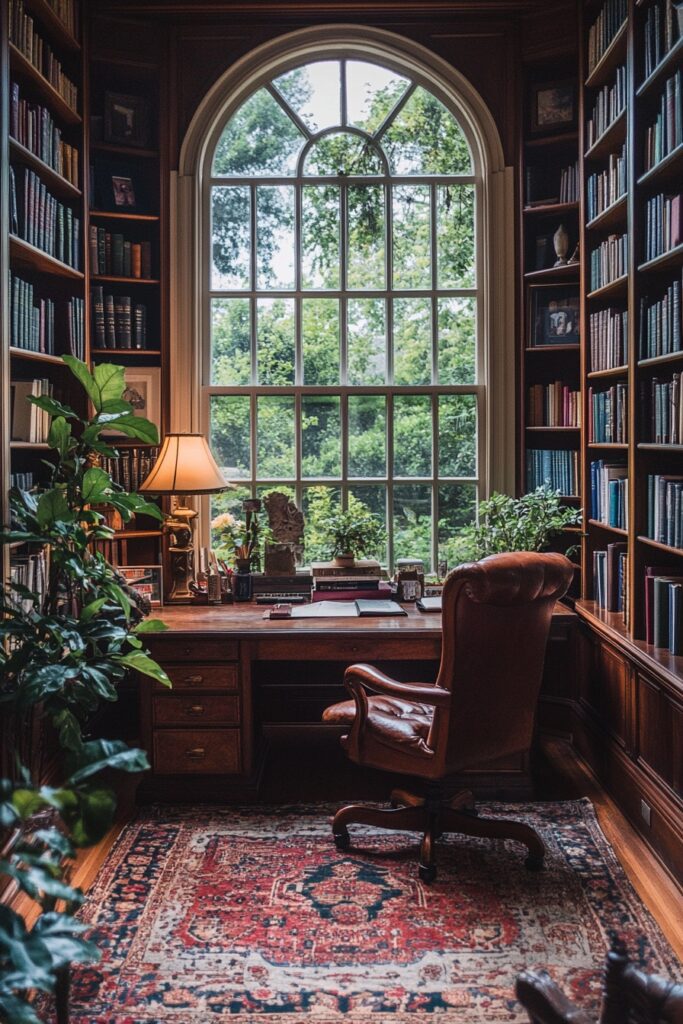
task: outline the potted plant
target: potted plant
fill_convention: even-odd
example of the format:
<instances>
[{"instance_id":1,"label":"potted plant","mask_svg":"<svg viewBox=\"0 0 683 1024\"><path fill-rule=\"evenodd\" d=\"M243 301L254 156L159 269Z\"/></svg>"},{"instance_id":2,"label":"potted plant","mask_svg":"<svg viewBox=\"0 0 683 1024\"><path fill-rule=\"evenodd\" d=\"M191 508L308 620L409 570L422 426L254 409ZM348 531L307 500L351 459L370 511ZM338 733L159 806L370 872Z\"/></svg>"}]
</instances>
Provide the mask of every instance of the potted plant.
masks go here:
<instances>
[{"instance_id":1,"label":"potted plant","mask_svg":"<svg viewBox=\"0 0 683 1024\"><path fill-rule=\"evenodd\" d=\"M42 911L29 929L20 913L6 906L0 908L0 1018L31 1024L40 1020L26 997L30 990L57 992L63 1008L67 993L69 963L97 959L97 950L80 935L84 928L72 917L83 896L64 881L65 864L76 848L95 844L111 826L116 806L115 794L100 780L104 769L137 772L149 766L144 751L130 748L122 741L92 737L93 716L102 701L116 701L119 683L130 669L170 686L169 678L143 647L144 631L163 629L163 623L145 620L133 594L93 543L110 540L114 531L106 525L103 507L115 508L126 522L137 512L161 519L161 510L138 495L125 493L98 464L100 454L114 458L119 455L102 434L107 428L143 442L157 443L156 426L136 415L124 397L124 368L100 363L91 374L85 363L67 355L63 360L80 383L94 412L92 418L82 419L73 408L47 396L28 399L52 418L48 441L52 452L46 485L37 491L12 490L10 494L11 525L0 536L1 543L21 545L44 566L44 587L3 581L0 600L0 695L5 723L6 764L18 764L13 778L0 780L0 824L5 838L1 869ZM59 785L45 786L19 763L22 751L17 739L29 721L44 723L55 732L61 751Z\"/></svg>"},{"instance_id":2,"label":"potted plant","mask_svg":"<svg viewBox=\"0 0 683 1024\"><path fill-rule=\"evenodd\" d=\"M355 558L375 554L385 542L386 533L380 519L360 500L350 495L348 501L348 508L333 513L327 523L328 538L332 548L332 556L337 564L352 567L355 563Z\"/></svg>"}]
</instances>

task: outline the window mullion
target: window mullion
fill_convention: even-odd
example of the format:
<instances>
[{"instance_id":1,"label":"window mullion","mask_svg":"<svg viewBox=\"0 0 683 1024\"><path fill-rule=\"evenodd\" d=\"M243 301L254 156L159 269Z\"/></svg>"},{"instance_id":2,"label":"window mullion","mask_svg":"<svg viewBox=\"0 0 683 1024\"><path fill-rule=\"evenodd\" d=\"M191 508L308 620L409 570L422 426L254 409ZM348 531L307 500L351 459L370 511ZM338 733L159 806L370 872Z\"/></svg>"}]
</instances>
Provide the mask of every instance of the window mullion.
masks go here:
<instances>
[{"instance_id":1,"label":"window mullion","mask_svg":"<svg viewBox=\"0 0 683 1024\"><path fill-rule=\"evenodd\" d=\"M391 569L394 565L394 543L393 518L394 502L393 497L394 475L394 395L390 390L386 399L386 443L387 451L386 456L387 460L386 467L386 494L385 499L386 503L387 543L388 564Z\"/></svg>"},{"instance_id":2,"label":"window mullion","mask_svg":"<svg viewBox=\"0 0 683 1024\"><path fill-rule=\"evenodd\" d=\"M385 282L388 296L387 300L386 317L387 332L386 341L387 351L386 355L387 361L387 383L393 386L394 380L394 302L392 290L393 242L393 196L392 187L389 183L384 186L385 192Z\"/></svg>"},{"instance_id":3,"label":"window mullion","mask_svg":"<svg viewBox=\"0 0 683 1024\"><path fill-rule=\"evenodd\" d=\"M433 477L432 492L432 554L434 570L438 569L438 550L439 540L438 535L439 511L439 490L438 486L439 480L439 395L435 391L432 395L432 472Z\"/></svg>"}]
</instances>

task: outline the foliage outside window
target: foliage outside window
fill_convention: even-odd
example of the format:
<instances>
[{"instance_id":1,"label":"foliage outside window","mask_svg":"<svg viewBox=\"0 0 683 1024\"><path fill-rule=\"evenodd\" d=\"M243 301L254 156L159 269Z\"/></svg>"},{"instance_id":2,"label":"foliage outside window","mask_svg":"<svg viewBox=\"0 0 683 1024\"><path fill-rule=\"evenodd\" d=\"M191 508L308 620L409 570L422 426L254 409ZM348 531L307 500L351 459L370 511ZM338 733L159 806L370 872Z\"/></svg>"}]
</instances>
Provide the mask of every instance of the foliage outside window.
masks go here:
<instances>
[{"instance_id":1,"label":"foliage outside window","mask_svg":"<svg viewBox=\"0 0 683 1024\"><path fill-rule=\"evenodd\" d=\"M454 562L457 531L474 519L481 480L477 456L483 420L483 389L477 380L477 181L466 137L453 114L420 83L379 64L349 58L314 61L277 76L254 92L224 124L215 148L206 195L211 224L210 251L206 253L206 372L202 394L212 447L225 475L240 487L213 500L211 513L238 512L241 498L261 495L277 486L301 504L306 518L306 560L330 556L322 517L358 498L381 518L388 539L373 554L390 563L403 556L421 556L431 568L439 557Z\"/></svg>"}]
</instances>

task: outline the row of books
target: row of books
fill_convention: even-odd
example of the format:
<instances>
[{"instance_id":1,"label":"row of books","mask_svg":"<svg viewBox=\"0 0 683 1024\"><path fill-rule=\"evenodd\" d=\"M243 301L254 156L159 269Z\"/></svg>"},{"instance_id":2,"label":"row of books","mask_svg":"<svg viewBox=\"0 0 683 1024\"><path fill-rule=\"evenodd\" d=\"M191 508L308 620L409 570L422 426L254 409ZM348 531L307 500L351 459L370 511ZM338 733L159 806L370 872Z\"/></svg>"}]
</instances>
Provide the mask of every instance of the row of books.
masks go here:
<instances>
[{"instance_id":1,"label":"row of books","mask_svg":"<svg viewBox=\"0 0 683 1024\"><path fill-rule=\"evenodd\" d=\"M79 33L79 8L77 0L47 0L48 4L55 14L72 36L77 38Z\"/></svg>"},{"instance_id":2,"label":"row of books","mask_svg":"<svg viewBox=\"0 0 683 1024\"><path fill-rule=\"evenodd\" d=\"M103 286L96 286L91 291L92 318L93 330L92 337L93 347L100 349L144 349L147 344L147 308L145 304L134 302L131 296L104 294Z\"/></svg>"},{"instance_id":3,"label":"row of books","mask_svg":"<svg viewBox=\"0 0 683 1024\"><path fill-rule=\"evenodd\" d=\"M49 550L47 546L37 552L25 555L14 554L10 564L10 579L12 583L26 588L36 595L41 606L45 597L49 578ZM15 593L13 599L26 612L30 612L33 606L32 601L26 597L20 596Z\"/></svg>"},{"instance_id":4,"label":"row of books","mask_svg":"<svg viewBox=\"0 0 683 1024\"><path fill-rule=\"evenodd\" d=\"M645 172L655 166L683 142L683 72L680 68L665 84L664 90L660 98L659 110L655 121L646 131L644 166Z\"/></svg>"},{"instance_id":5,"label":"row of books","mask_svg":"<svg viewBox=\"0 0 683 1024\"><path fill-rule=\"evenodd\" d=\"M606 444L617 443L622 444L627 442L627 421L628 389L625 383L617 383L607 389L598 391L590 386L588 390L588 430L589 442Z\"/></svg>"},{"instance_id":6,"label":"row of books","mask_svg":"<svg viewBox=\"0 0 683 1024\"><path fill-rule=\"evenodd\" d=\"M391 598L392 592L390 584L381 580L381 568L378 561L371 559L355 560L353 567L340 566L332 562L312 562L311 569L313 588L311 595L311 601L373 599Z\"/></svg>"},{"instance_id":7,"label":"row of books","mask_svg":"<svg viewBox=\"0 0 683 1024\"><path fill-rule=\"evenodd\" d=\"M555 450L527 449L526 456L526 464L527 486L529 490L546 485L566 496L578 496L578 485L579 475L578 452L571 450Z\"/></svg>"},{"instance_id":8,"label":"row of books","mask_svg":"<svg viewBox=\"0 0 683 1024\"><path fill-rule=\"evenodd\" d=\"M606 550L597 550L593 552L593 576L594 598L599 607L610 612L621 612L627 622L628 594L628 551L626 542L616 542L608 545Z\"/></svg>"},{"instance_id":9,"label":"row of books","mask_svg":"<svg viewBox=\"0 0 683 1024\"><path fill-rule=\"evenodd\" d=\"M677 18L677 11L680 7L676 0L655 0L648 7L645 21L643 46L644 60L644 76L648 77L672 48L679 37L676 30Z\"/></svg>"},{"instance_id":10,"label":"row of books","mask_svg":"<svg viewBox=\"0 0 683 1024\"><path fill-rule=\"evenodd\" d=\"M614 83L606 84L597 92L592 110L586 126L587 130L586 147L591 148L622 112L625 108L627 100L627 73L626 68L623 64L616 69Z\"/></svg>"},{"instance_id":11,"label":"row of books","mask_svg":"<svg viewBox=\"0 0 683 1024\"><path fill-rule=\"evenodd\" d=\"M678 655L683 654L683 577L680 566L650 566L645 569L645 610L646 642L660 648L667 649L671 654Z\"/></svg>"},{"instance_id":12,"label":"row of books","mask_svg":"<svg viewBox=\"0 0 683 1024\"><path fill-rule=\"evenodd\" d=\"M38 32L33 19L25 10L23 0L9 0L9 39L22 53L26 58L47 80L65 101L69 107L76 111L78 106L78 88L64 72L60 62L49 45Z\"/></svg>"},{"instance_id":13,"label":"row of books","mask_svg":"<svg viewBox=\"0 0 683 1024\"><path fill-rule=\"evenodd\" d=\"M591 354L591 370L600 371L623 366L627 363L628 315L627 310L619 310L610 307L590 314L589 321L590 350Z\"/></svg>"},{"instance_id":14,"label":"row of books","mask_svg":"<svg viewBox=\"0 0 683 1024\"><path fill-rule=\"evenodd\" d=\"M625 465L596 460L590 463L591 509L591 518L608 526L628 530L628 486L627 469Z\"/></svg>"},{"instance_id":15,"label":"row of books","mask_svg":"<svg viewBox=\"0 0 683 1024\"><path fill-rule=\"evenodd\" d=\"M580 177L579 166L578 161L562 169L560 175L560 186L559 203L565 203L578 202L579 198L580 184Z\"/></svg>"},{"instance_id":16,"label":"row of books","mask_svg":"<svg viewBox=\"0 0 683 1024\"><path fill-rule=\"evenodd\" d=\"M33 471L18 471L10 473L10 488L17 488L24 491L30 491L34 486L35 480Z\"/></svg>"},{"instance_id":17,"label":"row of books","mask_svg":"<svg viewBox=\"0 0 683 1024\"><path fill-rule=\"evenodd\" d=\"M590 253L591 290L595 290L618 279L627 273L628 261L628 237L625 233L621 235L612 234Z\"/></svg>"},{"instance_id":18,"label":"row of books","mask_svg":"<svg viewBox=\"0 0 683 1024\"><path fill-rule=\"evenodd\" d=\"M47 379L35 379L31 380L15 380L10 383L11 440L32 443L46 443L50 427L50 418L48 414L27 400L29 397L52 396L52 383Z\"/></svg>"},{"instance_id":19,"label":"row of books","mask_svg":"<svg viewBox=\"0 0 683 1024\"><path fill-rule=\"evenodd\" d=\"M588 73L590 74L598 63L614 37L627 17L627 0L606 0L601 9L597 18L590 28L588 35Z\"/></svg>"},{"instance_id":20,"label":"row of books","mask_svg":"<svg viewBox=\"0 0 683 1024\"><path fill-rule=\"evenodd\" d=\"M141 484L147 477L158 457L159 449L157 446L120 448L118 457L102 457L101 462L102 468L109 473L113 481L128 492L136 492Z\"/></svg>"},{"instance_id":21,"label":"row of books","mask_svg":"<svg viewBox=\"0 0 683 1024\"><path fill-rule=\"evenodd\" d=\"M61 301L35 295L35 285L10 273L10 340L12 346L26 350L53 355L57 352L56 337L60 335L60 349L83 360L85 347L84 328L84 300L75 296Z\"/></svg>"},{"instance_id":22,"label":"row of books","mask_svg":"<svg viewBox=\"0 0 683 1024\"><path fill-rule=\"evenodd\" d=\"M664 380L654 377L648 382L641 382L641 407L643 415L642 433L644 438L652 443L677 445L683 443L683 403L681 399L681 372L672 373L671 379Z\"/></svg>"},{"instance_id":23,"label":"row of books","mask_svg":"<svg viewBox=\"0 0 683 1024\"><path fill-rule=\"evenodd\" d=\"M91 225L89 236L90 271L94 275L108 275L148 279L152 277L151 264L151 242L147 240L140 242L134 242L124 238L124 234L117 232L111 233L102 227Z\"/></svg>"},{"instance_id":24,"label":"row of books","mask_svg":"<svg viewBox=\"0 0 683 1024\"><path fill-rule=\"evenodd\" d=\"M80 270L80 221L69 206L62 203L49 192L37 174L27 168L22 171L9 166L10 180L11 232L76 270Z\"/></svg>"},{"instance_id":25,"label":"row of books","mask_svg":"<svg viewBox=\"0 0 683 1024\"><path fill-rule=\"evenodd\" d=\"M671 250L683 242L683 196L679 194L668 196L660 194L648 200L646 207L645 260L651 260Z\"/></svg>"},{"instance_id":26,"label":"row of books","mask_svg":"<svg viewBox=\"0 0 683 1024\"><path fill-rule=\"evenodd\" d=\"M528 164L525 172L526 194L526 204L531 207L562 202L577 202L579 198L580 179L578 161L560 170L559 189L556 170L545 165Z\"/></svg>"},{"instance_id":27,"label":"row of books","mask_svg":"<svg viewBox=\"0 0 683 1024\"><path fill-rule=\"evenodd\" d=\"M652 300L649 296L643 296L640 301L639 334L639 350L641 359L653 358L681 351L683 347L683 341L681 327L681 293L683 285L683 270L680 276L671 283L661 297Z\"/></svg>"},{"instance_id":28,"label":"row of books","mask_svg":"<svg viewBox=\"0 0 683 1024\"><path fill-rule=\"evenodd\" d=\"M581 418L581 394L560 380L547 385L537 384L530 386L528 394L528 420L529 426L550 426L579 427Z\"/></svg>"},{"instance_id":29,"label":"row of books","mask_svg":"<svg viewBox=\"0 0 683 1024\"><path fill-rule=\"evenodd\" d=\"M683 502L681 498L683 490L683 476L651 474L648 477L647 502L648 512L647 527L649 539L678 548L683 548Z\"/></svg>"},{"instance_id":30,"label":"row of books","mask_svg":"<svg viewBox=\"0 0 683 1024\"><path fill-rule=\"evenodd\" d=\"M21 98L19 84L14 81L11 85L10 118L10 135L17 141L73 185L79 188L79 152L77 148L65 142L62 137L62 132L55 122L50 111L44 106Z\"/></svg>"},{"instance_id":31,"label":"row of books","mask_svg":"<svg viewBox=\"0 0 683 1024\"><path fill-rule=\"evenodd\" d=\"M607 168L600 172L596 172L588 178L586 191L587 215L589 221L594 219L626 193L627 189L627 176L626 147L624 143L620 152L610 154Z\"/></svg>"}]
</instances>

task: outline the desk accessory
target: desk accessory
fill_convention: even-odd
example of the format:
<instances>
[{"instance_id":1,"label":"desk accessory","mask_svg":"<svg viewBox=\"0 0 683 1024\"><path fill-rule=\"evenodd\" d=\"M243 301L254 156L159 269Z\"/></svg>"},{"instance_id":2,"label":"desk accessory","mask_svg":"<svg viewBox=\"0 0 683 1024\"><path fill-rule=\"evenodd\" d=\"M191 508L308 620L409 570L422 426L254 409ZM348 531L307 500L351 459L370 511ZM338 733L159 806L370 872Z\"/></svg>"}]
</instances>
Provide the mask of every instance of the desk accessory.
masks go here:
<instances>
[{"instance_id":1,"label":"desk accessory","mask_svg":"<svg viewBox=\"0 0 683 1024\"><path fill-rule=\"evenodd\" d=\"M416 601L416 607L423 612L442 612L442 597L440 596L426 596Z\"/></svg>"},{"instance_id":2,"label":"desk accessory","mask_svg":"<svg viewBox=\"0 0 683 1024\"><path fill-rule=\"evenodd\" d=\"M196 510L188 506L188 496L217 493L234 486L226 481L215 461L203 435L186 433L168 433L165 438L159 457L148 476L139 487L139 493L158 496L171 496L181 499L164 524L164 531L168 539L173 585L167 600L171 603L190 603L193 596L189 586L194 570L194 542L193 533Z\"/></svg>"}]
</instances>

